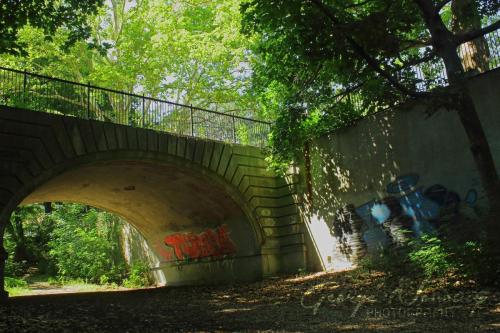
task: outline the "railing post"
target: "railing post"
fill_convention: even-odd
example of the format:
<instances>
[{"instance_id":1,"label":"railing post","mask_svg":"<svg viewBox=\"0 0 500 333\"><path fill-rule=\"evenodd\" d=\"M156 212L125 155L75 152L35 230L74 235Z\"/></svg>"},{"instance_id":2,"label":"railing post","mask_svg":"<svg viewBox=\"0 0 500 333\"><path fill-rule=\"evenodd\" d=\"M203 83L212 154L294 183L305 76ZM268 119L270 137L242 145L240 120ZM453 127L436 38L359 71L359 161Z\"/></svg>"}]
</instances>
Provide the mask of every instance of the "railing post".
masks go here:
<instances>
[{"instance_id":1,"label":"railing post","mask_svg":"<svg viewBox=\"0 0 500 333\"><path fill-rule=\"evenodd\" d=\"M145 125L145 96L143 93L142 98L142 126L144 129Z\"/></svg>"},{"instance_id":2,"label":"railing post","mask_svg":"<svg viewBox=\"0 0 500 333\"><path fill-rule=\"evenodd\" d=\"M23 101L26 105L27 99L26 93L27 87L27 72L25 68L23 76Z\"/></svg>"},{"instance_id":3,"label":"railing post","mask_svg":"<svg viewBox=\"0 0 500 333\"><path fill-rule=\"evenodd\" d=\"M191 127L191 136L194 137L194 124L193 111L193 107L191 103L190 106L190 111Z\"/></svg>"},{"instance_id":4,"label":"railing post","mask_svg":"<svg viewBox=\"0 0 500 333\"><path fill-rule=\"evenodd\" d=\"M87 119L90 119L90 94L91 94L90 90L91 86L90 88L90 82L88 82L87 87Z\"/></svg>"},{"instance_id":5,"label":"railing post","mask_svg":"<svg viewBox=\"0 0 500 333\"><path fill-rule=\"evenodd\" d=\"M233 142L236 143L236 132L235 117L233 113L232 116L232 128Z\"/></svg>"}]
</instances>

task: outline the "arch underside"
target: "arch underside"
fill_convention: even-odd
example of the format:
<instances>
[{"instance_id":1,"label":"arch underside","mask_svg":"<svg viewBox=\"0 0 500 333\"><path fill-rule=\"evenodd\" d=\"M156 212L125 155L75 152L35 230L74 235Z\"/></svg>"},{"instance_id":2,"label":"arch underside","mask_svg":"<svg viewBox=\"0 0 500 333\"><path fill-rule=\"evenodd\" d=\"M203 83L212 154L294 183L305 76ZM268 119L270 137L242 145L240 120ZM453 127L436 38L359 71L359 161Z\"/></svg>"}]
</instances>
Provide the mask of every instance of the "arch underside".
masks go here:
<instances>
[{"instance_id":1,"label":"arch underside","mask_svg":"<svg viewBox=\"0 0 500 333\"><path fill-rule=\"evenodd\" d=\"M161 283L165 282L171 284L179 283L174 277L179 275L184 280L212 279L212 274L204 274L196 273L194 277L177 272L180 265L217 266L224 262L232 261L232 265L241 258L252 258L253 266L260 267L260 248L255 236L255 232L243 211L222 186L210 181L204 176L189 169L165 163L154 163L147 161L112 160L87 164L72 168L54 177L37 188L20 203L27 204L45 202L72 202L85 204L118 214L135 227L145 239L148 246L142 249L148 252L145 256L154 258L151 263L154 268L164 273L156 279ZM244 259L247 265L250 259Z\"/></svg>"}]
</instances>

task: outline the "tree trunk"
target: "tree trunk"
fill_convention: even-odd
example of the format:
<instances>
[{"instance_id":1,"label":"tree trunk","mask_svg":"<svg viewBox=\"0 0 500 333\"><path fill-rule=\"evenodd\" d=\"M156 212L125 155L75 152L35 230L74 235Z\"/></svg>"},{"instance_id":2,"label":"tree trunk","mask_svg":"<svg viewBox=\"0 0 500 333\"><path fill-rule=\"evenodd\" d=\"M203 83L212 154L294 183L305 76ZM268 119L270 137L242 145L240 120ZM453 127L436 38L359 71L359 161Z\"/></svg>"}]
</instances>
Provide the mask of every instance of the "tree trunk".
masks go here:
<instances>
[{"instance_id":1,"label":"tree trunk","mask_svg":"<svg viewBox=\"0 0 500 333\"><path fill-rule=\"evenodd\" d=\"M5 290L5 267L6 261L8 257L8 254L4 247L4 229L2 225L1 224L2 222L0 221L0 303L1 303L5 302L8 298L9 294Z\"/></svg>"},{"instance_id":2,"label":"tree trunk","mask_svg":"<svg viewBox=\"0 0 500 333\"><path fill-rule=\"evenodd\" d=\"M488 141L480 120L472 98L467 86L467 78L460 58L457 52L452 33L445 26L439 14L435 9L431 0L415 0L421 11L426 24L432 38L432 43L436 52L443 60L445 65L451 92L457 106L459 118L469 140L471 152L473 157L484 189L489 203L489 215L485 222L488 236L494 239L498 238L498 224L496 220L500 215L500 182L497 171Z\"/></svg>"},{"instance_id":3,"label":"tree trunk","mask_svg":"<svg viewBox=\"0 0 500 333\"><path fill-rule=\"evenodd\" d=\"M16 262L29 261L29 257L28 252L26 245L26 240L24 231L23 222L19 216L20 215L15 215L14 220L15 221L11 221L14 232L13 237L14 235L15 241L14 256L13 260ZM19 208L15 209L18 210Z\"/></svg>"},{"instance_id":4,"label":"tree trunk","mask_svg":"<svg viewBox=\"0 0 500 333\"><path fill-rule=\"evenodd\" d=\"M465 43L459 46L459 51L461 59L465 72L469 72L472 71L481 73L489 70L489 62L490 54L488 45L484 37L481 37ZM454 33L461 33L481 28L481 18L478 11L477 0L453 0L451 4L452 20L451 28Z\"/></svg>"}]
</instances>

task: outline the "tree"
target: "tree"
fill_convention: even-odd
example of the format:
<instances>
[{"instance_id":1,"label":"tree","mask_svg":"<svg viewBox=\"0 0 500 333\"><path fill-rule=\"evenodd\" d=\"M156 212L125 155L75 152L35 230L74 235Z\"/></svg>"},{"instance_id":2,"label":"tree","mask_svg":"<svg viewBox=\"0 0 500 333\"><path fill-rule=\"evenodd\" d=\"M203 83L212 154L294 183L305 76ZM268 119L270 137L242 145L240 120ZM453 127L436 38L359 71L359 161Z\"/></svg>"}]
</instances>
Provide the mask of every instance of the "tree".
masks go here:
<instances>
[{"instance_id":1,"label":"tree","mask_svg":"<svg viewBox=\"0 0 500 333\"><path fill-rule=\"evenodd\" d=\"M11 246L7 246L10 253L10 266L23 270L31 266L37 266L43 273L50 273L51 269L48 257L48 248L47 244L53 229L53 222L49 215L44 214L43 206L37 204L19 207L12 213L10 221L6 226L6 237L3 239Z\"/></svg>"},{"instance_id":2,"label":"tree","mask_svg":"<svg viewBox=\"0 0 500 333\"><path fill-rule=\"evenodd\" d=\"M24 221L26 220L36 213L36 206L33 206L28 209L22 209L18 207L12 214L10 223L7 224L7 230L10 234L13 241L15 245L14 250L13 260L19 262L25 261L29 261L32 259L29 252L28 247L28 242L26 238L25 231Z\"/></svg>"},{"instance_id":3,"label":"tree","mask_svg":"<svg viewBox=\"0 0 500 333\"><path fill-rule=\"evenodd\" d=\"M90 39L94 47L88 48L88 42L82 40L65 49L70 33L65 29L57 30L49 42L44 39L45 31L33 26L26 26L18 30L16 43L24 46L25 55L3 55L0 60L3 65L67 79L97 85L185 104L214 109L224 112L239 111L241 115L253 116L255 103L249 91L251 70L248 65L248 40L240 31L239 0L223 1L208 1L201 0L185 1L144 0L140 1L114 0L105 3L96 16L87 16L87 24L90 28Z\"/></svg>"},{"instance_id":4,"label":"tree","mask_svg":"<svg viewBox=\"0 0 500 333\"><path fill-rule=\"evenodd\" d=\"M60 27L69 31L66 47L78 40L84 39L89 37L89 27L85 18L96 11L98 7L102 5L103 0L89 0L85 1L75 0L49 0L45 1L31 0L7 0L0 3L0 37L0 53L6 52L16 54L23 53L25 45L18 43L17 36L18 31L24 26L29 25L43 29L46 39L50 39Z\"/></svg>"},{"instance_id":5,"label":"tree","mask_svg":"<svg viewBox=\"0 0 500 333\"><path fill-rule=\"evenodd\" d=\"M62 278L72 278L95 282L121 282L125 272L125 262L120 244L120 230L124 222L118 217L109 213L79 204L60 204L55 207L54 213L55 226L48 243L50 257L57 269L58 276Z\"/></svg>"},{"instance_id":6,"label":"tree","mask_svg":"<svg viewBox=\"0 0 500 333\"><path fill-rule=\"evenodd\" d=\"M481 18L480 11L475 0L453 0L450 7L452 15L451 30L455 33L463 33L472 30L476 30L481 28ZM462 64L466 72L475 70L483 73L489 69L489 60L490 54L487 42L484 38L478 38L467 42L466 42L459 46L459 52L461 56Z\"/></svg>"},{"instance_id":7,"label":"tree","mask_svg":"<svg viewBox=\"0 0 500 333\"><path fill-rule=\"evenodd\" d=\"M288 0L263 1L249 0L243 3L244 29L249 34L257 34L259 42L255 49L262 65L256 67L260 85L261 96L276 98L275 89L289 90L284 99L271 100L277 108L278 122L293 128L309 128L310 122L314 124L312 132L303 134L302 138L340 126L359 114L352 110L364 110L368 112L391 106L408 99L425 102L436 110L442 107L456 110L470 143L470 148L492 211L497 217L500 209L500 183L488 142L466 85L467 76L456 47L500 28L500 20L495 21L483 28L477 27L477 22L454 32L446 25L443 8L450 6L451 0L436 1L430 0L364 0L332 1L310 0L306 1ZM439 60L444 63L450 87L446 89L440 88L433 76L418 77L414 66L419 65L429 71L439 65ZM497 0L483 0L476 3L482 15L498 13L499 4ZM279 145L295 142L298 135L284 128L277 128L274 133L289 134L284 138L274 138ZM345 102L345 93L338 95L342 91L354 91L361 108L352 109L353 102ZM456 16L466 14L455 6L453 12ZM455 17L454 21L465 22L462 18ZM435 88L426 92L422 87ZM300 125L289 125L292 121ZM459 3L466 0L453 0ZM340 115L336 114L340 107Z\"/></svg>"}]
</instances>

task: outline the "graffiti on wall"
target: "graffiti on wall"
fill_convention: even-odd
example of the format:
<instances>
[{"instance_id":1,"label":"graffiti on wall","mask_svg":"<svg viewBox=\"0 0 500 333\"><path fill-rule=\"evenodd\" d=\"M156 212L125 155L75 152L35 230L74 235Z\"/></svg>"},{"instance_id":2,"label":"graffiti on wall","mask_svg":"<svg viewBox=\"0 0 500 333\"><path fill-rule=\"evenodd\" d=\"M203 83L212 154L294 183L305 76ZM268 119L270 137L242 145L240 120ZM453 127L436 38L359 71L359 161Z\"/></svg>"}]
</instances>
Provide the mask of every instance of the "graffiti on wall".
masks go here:
<instances>
[{"instance_id":1,"label":"graffiti on wall","mask_svg":"<svg viewBox=\"0 0 500 333\"><path fill-rule=\"evenodd\" d=\"M389 195L378 201L374 200L366 203L356 208L355 211L365 222L369 223L373 222L380 224L392 219L399 217L407 217L414 223L431 222L437 219L443 209L455 210L457 213L458 205L461 201L473 207L477 200L477 192L472 189L468 191L463 200L457 192L447 189L444 185L436 184L424 189L424 187L417 187L419 176L415 174L408 174L397 178L386 186L386 191Z\"/></svg>"},{"instance_id":2,"label":"graffiti on wall","mask_svg":"<svg viewBox=\"0 0 500 333\"><path fill-rule=\"evenodd\" d=\"M434 229L433 224L441 215L444 211L454 214L458 213L459 204L465 204L470 206L474 206L478 198L476 190L472 189L467 192L463 198L455 191L447 189L445 186L438 184L433 185L427 188L418 185L419 177L417 174L408 174L396 178L393 182L389 183L386 188L387 196L378 200L372 200L360 206L356 207L348 204L349 209L338 210L332 228L332 234L339 234L338 225L349 225L352 223L336 223L337 220L341 221L346 219L350 221L361 219L364 224L364 228L368 228L385 225L388 221L405 229L410 230L417 234Z\"/></svg>"},{"instance_id":3,"label":"graffiti on wall","mask_svg":"<svg viewBox=\"0 0 500 333\"><path fill-rule=\"evenodd\" d=\"M228 255L232 255L236 253L236 246L230 237L227 225L224 224L214 229L208 229L199 234L190 233L178 233L167 235L164 239L164 244L169 247L172 248L176 259L182 261L198 260L206 258L211 259L217 259Z\"/></svg>"}]
</instances>

